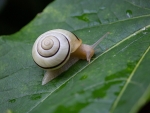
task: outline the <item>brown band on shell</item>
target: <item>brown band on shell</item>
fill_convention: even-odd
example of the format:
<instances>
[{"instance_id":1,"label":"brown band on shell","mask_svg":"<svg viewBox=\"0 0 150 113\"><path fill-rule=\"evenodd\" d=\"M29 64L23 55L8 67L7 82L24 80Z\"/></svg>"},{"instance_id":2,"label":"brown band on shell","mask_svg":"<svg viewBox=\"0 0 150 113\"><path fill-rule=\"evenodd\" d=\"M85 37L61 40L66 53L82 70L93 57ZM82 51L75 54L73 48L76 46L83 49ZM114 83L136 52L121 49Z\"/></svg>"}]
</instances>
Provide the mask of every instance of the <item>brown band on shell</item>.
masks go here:
<instances>
[{"instance_id":1,"label":"brown band on shell","mask_svg":"<svg viewBox=\"0 0 150 113\"><path fill-rule=\"evenodd\" d=\"M69 54L70 50L70 45L69 41L66 37L66 36L63 35L67 40L69 46L68 51L65 58L63 59L65 60L61 60L63 61L58 64L52 67L43 67L39 65L34 61L39 67L46 69L52 69L57 67L61 65L67 58ZM34 59L33 58L33 60L34 60Z\"/></svg>"},{"instance_id":2,"label":"brown band on shell","mask_svg":"<svg viewBox=\"0 0 150 113\"><path fill-rule=\"evenodd\" d=\"M69 46L68 51L66 55L66 56L63 61L56 65L52 67L49 67L49 69L52 69L57 67L63 63L67 58L69 54L70 50L70 44L68 39L66 38ZM66 36L65 35L65 37L66 37Z\"/></svg>"},{"instance_id":3,"label":"brown band on shell","mask_svg":"<svg viewBox=\"0 0 150 113\"><path fill-rule=\"evenodd\" d=\"M79 40L80 40L77 36L77 34L76 36L73 32L72 34Z\"/></svg>"},{"instance_id":4,"label":"brown band on shell","mask_svg":"<svg viewBox=\"0 0 150 113\"><path fill-rule=\"evenodd\" d=\"M59 46L57 50L53 55L49 56L44 56L40 54L38 50L37 51L39 55L46 58L54 56L58 51L60 48L60 42L57 37L53 36L58 40L59 44Z\"/></svg>"}]
</instances>

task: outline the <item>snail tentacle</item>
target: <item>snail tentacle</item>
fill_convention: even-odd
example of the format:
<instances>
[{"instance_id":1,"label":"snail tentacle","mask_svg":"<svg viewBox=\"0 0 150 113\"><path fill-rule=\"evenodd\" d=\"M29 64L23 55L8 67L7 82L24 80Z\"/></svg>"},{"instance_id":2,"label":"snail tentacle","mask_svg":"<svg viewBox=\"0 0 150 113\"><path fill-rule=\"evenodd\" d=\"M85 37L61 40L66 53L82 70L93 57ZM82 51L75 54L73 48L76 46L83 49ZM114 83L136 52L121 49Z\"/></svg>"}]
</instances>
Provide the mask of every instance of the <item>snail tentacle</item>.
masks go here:
<instances>
[{"instance_id":1,"label":"snail tentacle","mask_svg":"<svg viewBox=\"0 0 150 113\"><path fill-rule=\"evenodd\" d=\"M54 29L56 30L51 30L44 33L38 37L33 46L32 53L33 59L37 65L38 65L46 70L46 72L42 81L42 85L43 85L50 81L59 75L63 72L67 70L80 59L86 59L89 63L91 59L91 58L94 54L94 50L97 45L106 37L108 33L105 34L105 35L92 45L82 44L82 40L80 39L74 34L66 30L60 29Z\"/></svg>"}]
</instances>

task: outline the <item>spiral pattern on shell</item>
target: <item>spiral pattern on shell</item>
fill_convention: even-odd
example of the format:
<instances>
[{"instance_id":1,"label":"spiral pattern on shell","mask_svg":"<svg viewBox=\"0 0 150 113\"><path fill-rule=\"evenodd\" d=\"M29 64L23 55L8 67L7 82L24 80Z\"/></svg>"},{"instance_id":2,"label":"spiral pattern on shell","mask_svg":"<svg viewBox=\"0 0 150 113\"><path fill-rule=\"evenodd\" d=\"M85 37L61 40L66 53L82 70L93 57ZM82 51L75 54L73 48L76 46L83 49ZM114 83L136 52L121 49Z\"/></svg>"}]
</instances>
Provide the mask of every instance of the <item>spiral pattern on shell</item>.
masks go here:
<instances>
[{"instance_id":1,"label":"spiral pattern on shell","mask_svg":"<svg viewBox=\"0 0 150 113\"><path fill-rule=\"evenodd\" d=\"M74 52L81 44L82 41L75 36L75 35L68 31L60 29L54 29L56 30L51 30L47 32L44 33L38 37L33 46L32 53L33 58L36 63L41 67L47 69L51 69L53 70L58 68L65 64L68 59L69 59L70 55L70 53Z\"/></svg>"}]
</instances>

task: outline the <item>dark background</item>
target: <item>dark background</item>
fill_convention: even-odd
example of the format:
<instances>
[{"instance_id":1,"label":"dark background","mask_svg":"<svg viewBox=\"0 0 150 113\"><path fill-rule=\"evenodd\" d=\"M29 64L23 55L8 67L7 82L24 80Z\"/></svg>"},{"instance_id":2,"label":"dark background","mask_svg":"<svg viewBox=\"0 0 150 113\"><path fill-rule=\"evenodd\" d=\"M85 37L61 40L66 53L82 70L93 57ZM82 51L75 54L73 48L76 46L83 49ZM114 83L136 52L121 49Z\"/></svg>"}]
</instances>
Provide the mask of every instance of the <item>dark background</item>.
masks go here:
<instances>
[{"instance_id":1,"label":"dark background","mask_svg":"<svg viewBox=\"0 0 150 113\"><path fill-rule=\"evenodd\" d=\"M13 33L17 32L19 30L33 19L36 15L38 13L42 12L42 11L49 3L53 1L54 0L0 0L0 35L12 34Z\"/></svg>"},{"instance_id":2,"label":"dark background","mask_svg":"<svg viewBox=\"0 0 150 113\"><path fill-rule=\"evenodd\" d=\"M42 11L47 5L53 1L54 0L0 0L0 35L6 35L14 33L21 29L24 26L30 22L38 13L42 12ZM137 113L150 113L150 102L149 102Z\"/></svg>"}]
</instances>

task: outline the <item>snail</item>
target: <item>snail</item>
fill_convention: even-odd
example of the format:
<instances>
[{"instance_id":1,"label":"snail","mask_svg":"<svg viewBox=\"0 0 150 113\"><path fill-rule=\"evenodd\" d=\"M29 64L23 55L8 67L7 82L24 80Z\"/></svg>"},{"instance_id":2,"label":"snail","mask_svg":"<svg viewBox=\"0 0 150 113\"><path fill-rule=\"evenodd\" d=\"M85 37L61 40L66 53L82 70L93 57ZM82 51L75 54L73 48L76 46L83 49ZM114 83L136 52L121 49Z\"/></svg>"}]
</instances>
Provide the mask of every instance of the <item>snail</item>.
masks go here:
<instances>
[{"instance_id":1,"label":"snail","mask_svg":"<svg viewBox=\"0 0 150 113\"><path fill-rule=\"evenodd\" d=\"M37 65L46 70L46 74L45 72L42 82L42 86L43 85L47 83L68 69L75 63L80 59L86 59L89 63L91 58L94 54L94 49L104 38L109 33L107 33L95 43L92 45L82 44L82 40L80 39L74 34L69 31L61 29L55 29L46 32L40 35L35 42L32 49L32 55L33 59Z\"/></svg>"}]
</instances>

